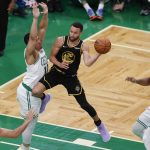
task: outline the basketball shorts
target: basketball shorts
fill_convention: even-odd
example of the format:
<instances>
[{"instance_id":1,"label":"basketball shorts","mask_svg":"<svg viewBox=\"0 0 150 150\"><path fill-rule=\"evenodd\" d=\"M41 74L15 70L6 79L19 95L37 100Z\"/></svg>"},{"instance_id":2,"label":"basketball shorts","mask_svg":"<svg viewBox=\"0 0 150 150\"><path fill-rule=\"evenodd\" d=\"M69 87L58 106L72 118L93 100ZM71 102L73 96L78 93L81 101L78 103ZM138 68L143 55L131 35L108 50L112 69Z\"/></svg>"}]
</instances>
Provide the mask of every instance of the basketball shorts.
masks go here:
<instances>
[{"instance_id":1,"label":"basketball shorts","mask_svg":"<svg viewBox=\"0 0 150 150\"><path fill-rule=\"evenodd\" d=\"M146 128L150 127L150 107L147 107L149 108L145 108L147 109L141 114L137 120L137 122L138 122Z\"/></svg>"},{"instance_id":2,"label":"basketball shorts","mask_svg":"<svg viewBox=\"0 0 150 150\"><path fill-rule=\"evenodd\" d=\"M29 91L28 88L27 90L25 85L24 87L22 83L20 83L19 87L17 89L17 100L19 101L20 105L20 113L21 117L26 118L26 115L31 108L33 108L33 109L35 112L36 116L33 117L38 117L39 111L40 111L41 103L41 99L36 97L32 96L32 91Z\"/></svg>"},{"instance_id":3,"label":"basketball shorts","mask_svg":"<svg viewBox=\"0 0 150 150\"><path fill-rule=\"evenodd\" d=\"M58 85L62 85L67 89L68 95L80 95L82 91L83 90L81 85L79 81L77 76L76 75L70 76L72 75L67 75L63 74L55 69L56 68L51 68L51 70L46 74L45 75L39 82L41 82L46 88L47 89L53 88L54 87Z\"/></svg>"}]
</instances>

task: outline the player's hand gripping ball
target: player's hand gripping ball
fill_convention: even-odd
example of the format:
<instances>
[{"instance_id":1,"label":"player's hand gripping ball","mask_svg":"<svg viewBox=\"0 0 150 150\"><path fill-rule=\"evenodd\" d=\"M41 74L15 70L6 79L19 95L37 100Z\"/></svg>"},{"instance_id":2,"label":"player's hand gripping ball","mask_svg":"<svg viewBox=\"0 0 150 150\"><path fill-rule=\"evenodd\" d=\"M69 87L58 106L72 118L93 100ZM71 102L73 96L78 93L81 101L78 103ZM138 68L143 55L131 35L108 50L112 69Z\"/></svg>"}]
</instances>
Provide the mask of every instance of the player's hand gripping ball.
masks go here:
<instances>
[{"instance_id":1,"label":"player's hand gripping ball","mask_svg":"<svg viewBox=\"0 0 150 150\"><path fill-rule=\"evenodd\" d=\"M104 54L109 52L111 48L111 43L109 39L97 39L94 44L94 47L97 52L101 54Z\"/></svg>"}]
</instances>

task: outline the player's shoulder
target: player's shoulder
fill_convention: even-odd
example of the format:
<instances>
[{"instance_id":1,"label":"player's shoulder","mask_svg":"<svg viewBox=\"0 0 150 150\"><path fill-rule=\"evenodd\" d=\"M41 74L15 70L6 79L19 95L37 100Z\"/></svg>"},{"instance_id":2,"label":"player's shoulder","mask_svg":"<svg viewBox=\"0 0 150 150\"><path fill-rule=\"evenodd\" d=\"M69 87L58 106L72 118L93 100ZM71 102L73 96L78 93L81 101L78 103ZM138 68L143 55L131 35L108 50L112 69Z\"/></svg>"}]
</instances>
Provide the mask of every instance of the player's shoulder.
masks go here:
<instances>
[{"instance_id":1,"label":"player's shoulder","mask_svg":"<svg viewBox=\"0 0 150 150\"><path fill-rule=\"evenodd\" d=\"M63 41L64 40L64 36L60 36L55 39L58 41Z\"/></svg>"},{"instance_id":2,"label":"player's shoulder","mask_svg":"<svg viewBox=\"0 0 150 150\"><path fill-rule=\"evenodd\" d=\"M64 36L59 36L61 37L57 37L56 42L58 45L63 45L64 43Z\"/></svg>"}]
</instances>

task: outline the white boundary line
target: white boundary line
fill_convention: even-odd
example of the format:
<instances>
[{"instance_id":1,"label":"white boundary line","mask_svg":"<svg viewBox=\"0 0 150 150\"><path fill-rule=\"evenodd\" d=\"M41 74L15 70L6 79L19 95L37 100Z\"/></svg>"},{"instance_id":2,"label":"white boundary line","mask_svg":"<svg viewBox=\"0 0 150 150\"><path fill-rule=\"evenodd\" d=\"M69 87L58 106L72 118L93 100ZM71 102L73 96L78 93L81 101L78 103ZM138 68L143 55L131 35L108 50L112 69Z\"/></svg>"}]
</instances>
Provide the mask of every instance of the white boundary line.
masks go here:
<instances>
[{"instance_id":1,"label":"white boundary line","mask_svg":"<svg viewBox=\"0 0 150 150\"><path fill-rule=\"evenodd\" d=\"M31 134L35 137L39 137L40 138L52 140L66 143L77 145L81 145L85 147L90 147L95 149L106 150L112 150L110 149L109 149L101 147L93 146L89 146L81 144L77 143L79 144L69 141L60 139L48 137L47 136L43 136L34 134Z\"/></svg>"},{"instance_id":2,"label":"white boundary line","mask_svg":"<svg viewBox=\"0 0 150 150\"><path fill-rule=\"evenodd\" d=\"M20 145L12 143L1 141L0 142L0 143L8 145L10 145L14 146L19 147ZM37 148L30 147L30 149L35 150L41 150L39 149L35 149Z\"/></svg>"},{"instance_id":3,"label":"white boundary line","mask_svg":"<svg viewBox=\"0 0 150 150\"><path fill-rule=\"evenodd\" d=\"M143 30L139 29L136 29L127 27L116 25L111 25L112 27L116 27L130 30L142 32L150 34L150 32L148 31Z\"/></svg>"},{"instance_id":4,"label":"white boundary line","mask_svg":"<svg viewBox=\"0 0 150 150\"><path fill-rule=\"evenodd\" d=\"M136 31L147 33L149 34L150 32L138 29L128 28L130 27L125 27L117 25L110 25L106 27L98 32L97 32L94 34L85 39L84 40L84 41L88 41L89 40L95 36L103 32L104 32L109 29L113 27L123 28L126 29ZM0 86L0 88L2 88L9 84L15 80L23 76L25 73L22 74L11 80ZM136 48L132 48L137 50L139 49ZM145 49L142 50L147 52L147 50L143 50ZM125 47L127 46L119 45Z\"/></svg>"},{"instance_id":5,"label":"white boundary line","mask_svg":"<svg viewBox=\"0 0 150 150\"><path fill-rule=\"evenodd\" d=\"M141 30L139 29L135 29L127 27L125 27L117 25L110 25L106 27L98 32L97 32L94 34L85 39L84 41L86 41L101 33L113 27L123 28L126 29L136 31L142 32L150 34L150 32L148 31ZM0 88L1 88L7 85L17 79L23 76L25 73L22 74L11 80L0 86ZM122 46L124 45L119 45ZM134 49L136 49L135 47Z\"/></svg>"},{"instance_id":6,"label":"white boundary line","mask_svg":"<svg viewBox=\"0 0 150 150\"><path fill-rule=\"evenodd\" d=\"M6 86L12 82L20 78L21 77L22 77L26 74L24 73L20 75L9 81L4 84L1 85L0 88L2 88Z\"/></svg>"},{"instance_id":7,"label":"white boundary line","mask_svg":"<svg viewBox=\"0 0 150 150\"><path fill-rule=\"evenodd\" d=\"M128 27L124 27L116 25L109 25L109 26L94 34L84 40L85 41L89 40L98 34L103 32L111 28L112 27L117 27L131 30L138 31L146 33L150 33L150 32L142 30L130 28ZM77 130L91 133L95 133L96 132L91 132L89 131L76 128L73 128L65 126L55 124L51 124L44 122L39 122L42 123L52 125L53 125L66 128L73 129ZM2 88L7 85L14 81L15 80L23 76L25 73L22 74L11 80L0 86L0 88ZM142 143L144 142L139 141L126 138L114 136L113 137L127 140L137 142ZM16 118L21 119L20 117L10 116L12 115L0 114L3 115Z\"/></svg>"},{"instance_id":8,"label":"white boundary line","mask_svg":"<svg viewBox=\"0 0 150 150\"><path fill-rule=\"evenodd\" d=\"M121 47L132 49L134 49L138 51L149 52L150 54L150 48L149 50L147 49L140 48L128 46L126 45L115 44L111 43L111 45ZM87 41L95 42L95 40L89 39Z\"/></svg>"},{"instance_id":9,"label":"white boundary line","mask_svg":"<svg viewBox=\"0 0 150 150\"><path fill-rule=\"evenodd\" d=\"M90 39L99 34L104 32L112 27L113 27L113 25L109 25L109 26L103 29L98 32L97 32L94 34L85 39L84 41L86 41Z\"/></svg>"},{"instance_id":10,"label":"white boundary line","mask_svg":"<svg viewBox=\"0 0 150 150\"><path fill-rule=\"evenodd\" d=\"M96 129L94 129L91 131L86 130L77 128L70 127L62 125L55 124L53 123L49 123L41 121L38 121L38 123L46 124L47 125L51 125L55 126L60 127L71 129L81 131L89 133L100 134L93 131L94 130ZM130 141L141 143L144 143L141 141L135 140L127 138L115 136L113 134L112 138L113 137L121 139L124 139ZM20 117L12 116L13 115L0 114L1 115L10 117L19 119L24 120ZM114 132L113 130L112 132Z\"/></svg>"},{"instance_id":11,"label":"white boundary line","mask_svg":"<svg viewBox=\"0 0 150 150\"><path fill-rule=\"evenodd\" d=\"M97 32L94 34L93 34L84 40L82 41L86 41L90 39L98 34L103 32L107 30L113 26L111 25L107 26L107 27L103 29L98 32ZM25 73L22 74L13 79L9 81L4 84L1 85L0 88L2 88L6 86L15 80L23 76Z\"/></svg>"}]
</instances>

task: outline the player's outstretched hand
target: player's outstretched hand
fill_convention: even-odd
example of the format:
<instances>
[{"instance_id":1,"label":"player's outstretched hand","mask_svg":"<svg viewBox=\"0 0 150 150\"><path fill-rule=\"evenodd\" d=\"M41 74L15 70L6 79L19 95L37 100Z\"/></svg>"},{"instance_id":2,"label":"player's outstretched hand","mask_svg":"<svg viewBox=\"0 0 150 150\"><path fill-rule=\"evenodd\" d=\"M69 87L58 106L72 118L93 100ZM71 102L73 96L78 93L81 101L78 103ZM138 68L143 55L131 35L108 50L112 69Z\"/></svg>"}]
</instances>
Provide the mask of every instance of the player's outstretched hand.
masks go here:
<instances>
[{"instance_id":1,"label":"player's outstretched hand","mask_svg":"<svg viewBox=\"0 0 150 150\"><path fill-rule=\"evenodd\" d=\"M33 11L32 9L32 11L34 18L38 18L40 14L39 7L38 9L38 4L36 3L35 2L32 6Z\"/></svg>"},{"instance_id":2,"label":"player's outstretched hand","mask_svg":"<svg viewBox=\"0 0 150 150\"><path fill-rule=\"evenodd\" d=\"M69 64L67 62L63 61L60 65L59 67L67 70L69 68Z\"/></svg>"},{"instance_id":3,"label":"player's outstretched hand","mask_svg":"<svg viewBox=\"0 0 150 150\"><path fill-rule=\"evenodd\" d=\"M124 80L129 81L133 83L136 83L136 79L133 77L128 77Z\"/></svg>"},{"instance_id":4,"label":"player's outstretched hand","mask_svg":"<svg viewBox=\"0 0 150 150\"><path fill-rule=\"evenodd\" d=\"M34 110L32 109L30 109L27 115L26 120L27 122L31 122L33 119L33 118L36 114Z\"/></svg>"},{"instance_id":5,"label":"player's outstretched hand","mask_svg":"<svg viewBox=\"0 0 150 150\"><path fill-rule=\"evenodd\" d=\"M42 7L43 11L43 12L40 13L47 14L48 14L48 8L46 4L42 2L38 4Z\"/></svg>"}]
</instances>

